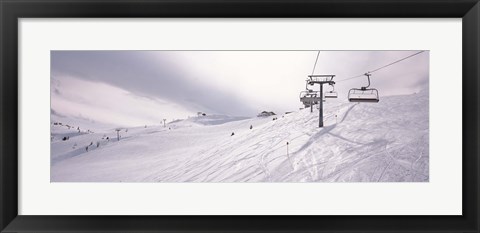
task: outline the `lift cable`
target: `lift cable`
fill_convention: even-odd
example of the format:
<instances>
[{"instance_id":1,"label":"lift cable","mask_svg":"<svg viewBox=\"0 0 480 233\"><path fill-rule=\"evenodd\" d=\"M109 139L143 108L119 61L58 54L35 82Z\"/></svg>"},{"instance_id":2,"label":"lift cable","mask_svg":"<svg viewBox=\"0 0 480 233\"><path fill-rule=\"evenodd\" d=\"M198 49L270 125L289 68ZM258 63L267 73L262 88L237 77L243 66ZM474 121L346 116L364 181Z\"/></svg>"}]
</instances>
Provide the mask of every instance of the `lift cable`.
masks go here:
<instances>
[{"instance_id":1,"label":"lift cable","mask_svg":"<svg viewBox=\"0 0 480 233\"><path fill-rule=\"evenodd\" d=\"M312 75L313 75L316 68L316 67L320 53L320 49L317 54L316 60L312 71Z\"/></svg>"},{"instance_id":2,"label":"lift cable","mask_svg":"<svg viewBox=\"0 0 480 233\"><path fill-rule=\"evenodd\" d=\"M403 58L395 61L393 62L378 68L368 72L366 73L372 73L380 70L397 63L412 57L424 52L426 51L421 51L416 53ZM336 82L340 82L348 80L365 76L365 74L361 74L356 76L355 76L344 79L338 81Z\"/></svg>"},{"instance_id":3,"label":"lift cable","mask_svg":"<svg viewBox=\"0 0 480 233\"><path fill-rule=\"evenodd\" d=\"M426 51L421 51L416 53L401 59L386 65L376 69L368 72L368 73L372 73L387 67L402 61L417 55Z\"/></svg>"},{"instance_id":4,"label":"lift cable","mask_svg":"<svg viewBox=\"0 0 480 233\"><path fill-rule=\"evenodd\" d=\"M365 75L366 74L362 74L360 75L359 75L348 78L336 81L338 83L339 82L346 81L352 79L359 78L360 77L364 77Z\"/></svg>"}]
</instances>

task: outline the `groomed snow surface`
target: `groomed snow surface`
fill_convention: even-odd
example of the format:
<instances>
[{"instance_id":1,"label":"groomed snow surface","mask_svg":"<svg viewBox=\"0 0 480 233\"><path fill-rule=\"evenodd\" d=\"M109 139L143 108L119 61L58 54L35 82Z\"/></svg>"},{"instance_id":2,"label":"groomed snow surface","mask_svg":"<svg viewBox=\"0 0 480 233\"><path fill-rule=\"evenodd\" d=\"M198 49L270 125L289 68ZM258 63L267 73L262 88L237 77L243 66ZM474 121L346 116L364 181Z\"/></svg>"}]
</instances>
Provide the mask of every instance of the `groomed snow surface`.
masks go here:
<instances>
[{"instance_id":1,"label":"groomed snow surface","mask_svg":"<svg viewBox=\"0 0 480 233\"><path fill-rule=\"evenodd\" d=\"M52 125L51 160L51 182L58 182L429 182L429 139L428 90L413 95L384 97L377 103L324 102L325 127L318 129L318 110L305 109L286 114L265 117L243 118L220 116L202 116L173 122L163 125L121 129L119 142L114 128L103 132L79 132L74 122L68 122L74 126L70 129L64 125ZM65 118L54 118L59 122ZM69 140L62 140L67 135Z\"/></svg>"}]
</instances>

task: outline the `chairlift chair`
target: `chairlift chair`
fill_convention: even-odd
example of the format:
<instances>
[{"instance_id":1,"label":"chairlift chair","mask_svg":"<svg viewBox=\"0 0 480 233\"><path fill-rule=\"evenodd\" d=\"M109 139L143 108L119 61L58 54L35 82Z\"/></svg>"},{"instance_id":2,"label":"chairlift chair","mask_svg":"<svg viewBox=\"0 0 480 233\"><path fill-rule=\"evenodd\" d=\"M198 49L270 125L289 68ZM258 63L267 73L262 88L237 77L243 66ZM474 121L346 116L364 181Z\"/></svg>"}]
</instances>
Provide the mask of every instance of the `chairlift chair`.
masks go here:
<instances>
[{"instance_id":1,"label":"chairlift chair","mask_svg":"<svg viewBox=\"0 0 480 233\"><path fill-rule=\"evenodd\" d=\"M309 107L312 105L317 104L320 99L319 94L319 92L317 91L307 90L309 91L304 91L300 92L300 97L299 95L300 100L304 105L305 107Z\"/></svg>"},{"instance_id":2,"label":"chairlift chair","mask_svg":"<svg viewBox=\"0 0 480 233\"><path fill-rule=\"evenodd\" d=\"M309 80L306 80L306 85L305 86L306 92L307 90L310 94L311 93L315 91L313 89L309 89L308 85L309 87L309 85L312 86L313 86L313 83L310 83Z\"/></svg>"},{"instance_id":3,"label":"chairlift chair","mask_svg":"<svg viewBox=\"0 0 480 233\"><path fill-rule=\"evenodd\" d=\"M338 96L337 92L336 92L333 84L329 84L333 87L333 89L325 93L324 96L326 98L337 98Z\"/></svg>"},{"instance_id":4,"label":"chairlift chair","mask_svg":"<svg viewBox=\"0 0 480 233\"><path fill-rule=\"evenodd\" d=\"M331 91L325 93L325 98L337 98L338 96L337 92Z\"/></svg>"},{"instance_id":5,"label":"chairlift chair","mask_svg":"<svg viewBox=\"0 0 480 233\"><path fill-rule=\"evenodd\" d=\"M379 101L379 97L378 90L374 88L369 88L370 84L370 73L366 73L365 76L367 76L368 84L367 86L359 88L353 88L349 90L348 96L349 102L363 102L378 103Z\"/></svg>"}]
</instances>

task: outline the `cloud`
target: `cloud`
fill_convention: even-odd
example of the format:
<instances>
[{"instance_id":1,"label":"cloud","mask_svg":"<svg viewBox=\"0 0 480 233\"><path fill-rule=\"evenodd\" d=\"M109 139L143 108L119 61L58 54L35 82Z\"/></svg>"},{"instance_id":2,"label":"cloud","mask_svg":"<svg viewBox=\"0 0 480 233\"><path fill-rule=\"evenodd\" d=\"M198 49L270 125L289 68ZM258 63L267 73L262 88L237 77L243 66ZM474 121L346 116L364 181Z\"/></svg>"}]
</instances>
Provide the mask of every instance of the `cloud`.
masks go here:
<instances>
[{"instance_id":1,"label":"cloud","mask_svg":"<svg viewBox=\"0 0 480 233\"><path fill-rule=\"evenodd\" d=\"M51 109L51 114L58 116L71 116L77 118L87 118L111 125L124 126L133 126L159 124L164 118L170 121L177 118L185 118L191 113L183 107L173 103L168 103L159 99L142 97L133 94L123 89L104 83L90 81L67 76L62 76L61 82L55 87L62 90L62 95L56 95L52 88Z\"/></svg>"},{"instance_id":2,"label":"cloud","mask_svg":"<svg viewBox=\"0 0 480 233\"><path fill-rule=\"evenodd\" d=\"M174 54L167 52L143 51L51 51L51 69L54 75L61 77L65 75L73 76L76 78L96 82L106 83L112 85L140 96L151 96L163 99L183 106L193 112L198 111L212 111L225 114L229 113L233 114L252 113L252 109L246 104L232 96L227 92L210 86L208 82L193 82L189 79L187 71L188 67L180 66L175 60Z\"/></svg>"}]
</instances>

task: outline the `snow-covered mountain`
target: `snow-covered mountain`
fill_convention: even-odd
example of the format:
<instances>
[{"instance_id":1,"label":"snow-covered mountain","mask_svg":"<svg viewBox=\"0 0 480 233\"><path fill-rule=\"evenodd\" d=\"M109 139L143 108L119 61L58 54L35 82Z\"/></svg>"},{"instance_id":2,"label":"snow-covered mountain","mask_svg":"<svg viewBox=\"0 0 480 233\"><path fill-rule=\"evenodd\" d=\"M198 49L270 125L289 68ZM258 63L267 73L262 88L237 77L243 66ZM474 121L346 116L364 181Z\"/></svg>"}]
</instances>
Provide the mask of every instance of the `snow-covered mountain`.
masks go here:
<instances>
[{"instance_id":1,"label":"snow-covered mountain","mask_svg":"<svg viewBox=\"0 0 480 233\"><path fill-rule=\"evenodd\" d=\"M67 129L63 126L52 124L51 161L51 182L58 182L277 182L424 182L429 180L429 137L428 90L413 95L383 97L378 104L366 103L326 102L324 108L324 128L318 128L318 110L311 113L309 108L283 115L265 117L243 118L220 116L203 116L172 122L166 125L119 129L119 141L115 129L90 132L78 132L77 128ZM63 140L65 135L69 136L68 140Z\"/></svg>"},{"instance_id":2,"label":"snow-covered mountain","mask_svg":"<svg viewBox=\"0 0 480 233\"><path fill-rule=\"evenodd\" d=\"M208 116L191 117L187 119L181 119L175 120L169 123L169 128L179 128L197 126L205 126L218 125L234 121L245 120L243 119L248 119L248 117L235 117L224 115L206 115Z\"/></svg>"}]
</instances>

